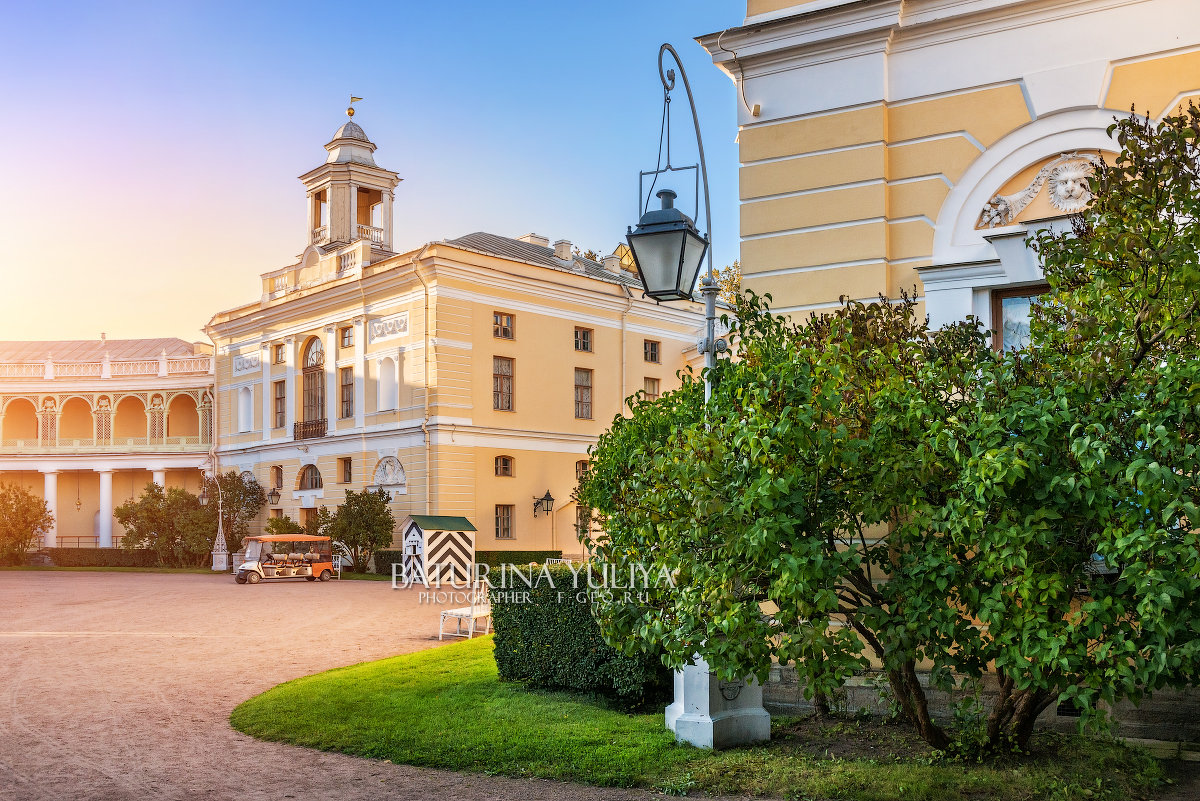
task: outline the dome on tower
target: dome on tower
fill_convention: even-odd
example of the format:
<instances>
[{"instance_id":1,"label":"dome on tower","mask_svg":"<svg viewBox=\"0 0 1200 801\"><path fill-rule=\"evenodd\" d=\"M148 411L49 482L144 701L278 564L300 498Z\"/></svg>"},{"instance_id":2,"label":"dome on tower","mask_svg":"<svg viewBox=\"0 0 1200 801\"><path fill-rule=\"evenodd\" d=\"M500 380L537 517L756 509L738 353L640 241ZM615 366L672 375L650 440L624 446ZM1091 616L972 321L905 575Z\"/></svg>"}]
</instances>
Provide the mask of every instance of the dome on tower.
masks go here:
<instances>
[{"instance_id":1,"label":"dome on tower","mask_svg":"<svg viewBox=\"0 0 1200 801\"><path fill-rule=\"evenodd\" d=\"M342 125L334 135L333 140L345 138L350 139L355 139L363 141L369 141L368 137L360 126L351 120Z\"/></svg>"}]
</instances>

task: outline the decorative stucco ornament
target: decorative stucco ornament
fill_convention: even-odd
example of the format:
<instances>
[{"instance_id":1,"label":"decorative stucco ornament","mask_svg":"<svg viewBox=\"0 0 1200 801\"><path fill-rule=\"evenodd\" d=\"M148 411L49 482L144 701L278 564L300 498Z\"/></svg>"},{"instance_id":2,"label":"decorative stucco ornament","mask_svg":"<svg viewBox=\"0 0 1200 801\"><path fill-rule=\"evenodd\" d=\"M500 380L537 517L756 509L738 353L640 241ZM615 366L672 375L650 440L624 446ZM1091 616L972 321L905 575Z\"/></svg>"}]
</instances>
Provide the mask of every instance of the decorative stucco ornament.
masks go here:
<instances>
[{"instance_id":1,"label":"decorative stucco ornament","mask_svg":"<svg viewBox=\"0 0 1200 801\"><path fill-rule=\"evenodd\" d=\"M405 485L406 477L403 468L398 459L389 456L380 460L376 468L374 476L374 483L380 487Z\"/></svg>"},{"instance_id":2,"label":"decorative stucco ornament","mask_svg":"<svg viewBox=\"0 0 1200 801\"><path fill-rule=\"evenodd\" d=\"M978 226L988 228L1010 224L1037 196L1047 184L1050 203L1057 209L1071 213L1079 211L1085 207L1092 197L1087 185L1087 180L1093 173L1095 166L1099 164L1099 157L1090 154L1064 153L1041 168L1031 182L1019 192L1008 195L997 194L991 198L981 211Z\"/></svg>"}]
</instances>

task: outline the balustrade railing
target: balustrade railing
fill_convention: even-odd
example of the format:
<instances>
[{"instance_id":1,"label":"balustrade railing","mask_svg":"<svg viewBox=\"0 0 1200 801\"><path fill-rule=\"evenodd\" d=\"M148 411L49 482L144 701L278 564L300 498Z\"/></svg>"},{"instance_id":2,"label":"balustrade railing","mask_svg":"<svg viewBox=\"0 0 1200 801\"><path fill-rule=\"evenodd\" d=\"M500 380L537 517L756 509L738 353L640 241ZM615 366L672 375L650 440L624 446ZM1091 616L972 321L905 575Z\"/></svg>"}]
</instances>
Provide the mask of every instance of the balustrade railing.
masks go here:
<instances>
[{"instance_id":1,"label":"balustrade railing","mask_svg":"<svg viewBox=\"0 0 1200 801\"><path fill-rule=\"evenodd\" d=\"M351 270L357 266L358 262L358 251L350 251L339 256L339 271L346 271Z\"/></svg>"},{"instance_id":2,"label":"balustrade railing","mask_svg":"<svg viewBox=\"0 0 1200 801\"><path fill-rule=\"evenodd\" d=\"M313 229L312 234L312 243L315 245L323 244L329 240L328 226L324 226Z\"/></svg>"},{"instance_id":3,"label":"balustrade railing","mask_svg":"<svg viewBox=\"0 0 1200 801\"><path fill-rule=\"evenodd\" d=\"M327 419L319 419L315 420L303 421L294 423L294 439L296 440L325 437L327 430Z\"/></svg>"},{"instance_id":4,"label":"balustrade railing","mask_svg":"<svg viewBox=\"0 0 1200 801\"><path fill-rule=\"evenodd\" d=\"M107 372L105 362L70 362L0 363L0 379L15 380L45 378L95 378L203 374L213 372L213 360L211 356L202 356L116 361L107 362Z\"/></svg>"},{"instance_id":5,"label":"balustrade railing","mask_svg":"<svg viewBox=\"0 0 1200 801\"><path fill-rule=\"evenodd\" d=\"M362 224L357 224L358 237L362 239L367 239L374 244L382 244L384 240L383 236L384 232L383 228L378 228Z\"/></svg>"},{"instance_id":6,"label":"balustrade railing","mask_svg":"<svg viewBox=\"0 0 1200 801\"><path fill-rule=\"evenodd\" d=\"M181 453L206 451L210 443L208 437L192 436L175 436L159 438L139 437L113 437L108 439L86 438L59 438L53 443L44 443L38 438L0 440L0 453L13 454L94 453L124 453L132 451Z\"/></svg>"}]
</instances>

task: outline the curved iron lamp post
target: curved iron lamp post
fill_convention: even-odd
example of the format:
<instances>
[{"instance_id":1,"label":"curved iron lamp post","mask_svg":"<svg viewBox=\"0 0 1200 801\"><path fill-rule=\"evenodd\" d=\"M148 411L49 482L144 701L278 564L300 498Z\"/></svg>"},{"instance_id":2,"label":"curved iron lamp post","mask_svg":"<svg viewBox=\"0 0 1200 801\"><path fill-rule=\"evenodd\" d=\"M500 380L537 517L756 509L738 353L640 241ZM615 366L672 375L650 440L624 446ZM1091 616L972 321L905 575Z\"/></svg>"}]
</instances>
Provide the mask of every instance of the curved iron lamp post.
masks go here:
<instances>
[{"instance_id":1,"label":"curved iron lamp post","mask_svg":"<svg viewBox=\"0 0 1200 801\"><path fill-rule=\"evenodd\" d=\"M711 209L705 156L694 99L686 73L677 52L668 42L660 46L658 61L659 74L664 90L663 126L660 135L659 161L654 171L642 172L639 178L639 221L636 229L628 228L626 237L646 295L656 300L691 300L697 276L707 254L709 271L700 281L700 290L705 302L706 336L698 342L698 352L705 354L705 366L708 371L716 366L717 353L727 350L726 342L716 339L716 299L719 292L709 239L711 235ZM675 207L676 192L666 188L656 193L661 202L661 209L648 210L649 197L642 192L642 179L653 174L652 190L661 174L696 170L698 166L673 167L670 160L670 94L675 87L675 69L664 69L664 55L671 54L679 71L689 103L699 153L698 176L702 181L707 233L703 234L696 229L694 219ZM709 400L711 393L711 378L705 373L705 401ZM666 165L662 164L662 144L666 143ZM697 190L696 211L698 215L699 194Z\"/></svg>"},{"instance_id":2,"label":"curved iron lamp post","mask_svg":"<svg viewBox=\"0 0 1200 801\"><path fill-rule=\"evenodd\" d=\"M224 571L229 569L229 556L227 543L223 531L223 494L219 482L220 474L215 472L213 478L217 491L218 529L212 553L212 571ZM206 506L209 499L205 488L203 484L198 499L201 506Z\"/></svg>"},{"instance_id":3,"label":"curved iron lamp post","mask_svg":"<svg viewBox=\"0 0 1200 801\"><path fill-rule=\"evenodd\" d=\"M718 353L727 350L726 341L716 339L716 300L719 290L708 237L711 233L711 209L703 145L690 84L678 54L670 44L665 43L659 48L659 74L664 90L663 124L660 134L659 162L654 171L642 172L639 178L639 221L636 229L627 231L627 238L646 296L659 300L691 300L693 287L706 255L709 269L698 285L705 302L706 336L698 342L698 351L705 355L705 405L711 399L711 373L716 364ZM722 748L770 739L770 717L762 706L762 687L753 681L718 682L704 660L697 655L692 662L674 673L674 702L665 709L666 726L681 740L703 748ZM664 57L668 52L674 60L688 97L699 154L697 177L703 181L707 234L699 233L693 219L675 207L676 192L668 188L656 192L662 208L649 210L649 198L640 185L647 175L654 175L651 192L661 175L697 169L670 165L670 94L675 86L675 70L664 68ZM662 161L664 140L666 144L666 165ZM696 215L699 209L699 189L697 185Z\"/></svg>"}]
</instances>

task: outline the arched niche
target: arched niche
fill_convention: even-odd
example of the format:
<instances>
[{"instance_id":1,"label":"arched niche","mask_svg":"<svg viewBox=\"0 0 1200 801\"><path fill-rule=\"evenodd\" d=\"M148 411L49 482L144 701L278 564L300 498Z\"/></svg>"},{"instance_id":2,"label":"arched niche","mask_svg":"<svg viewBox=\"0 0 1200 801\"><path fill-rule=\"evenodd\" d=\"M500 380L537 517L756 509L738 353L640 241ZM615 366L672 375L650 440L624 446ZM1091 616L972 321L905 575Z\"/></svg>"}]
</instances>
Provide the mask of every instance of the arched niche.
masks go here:
<instances>
[{"instance_id":1,"label":"arched niche","mask_svg":"<svg viewBox=\"0 0 1200 801\"><path fill-rule=\"evenodd\" d=\"M127 396L118 401L113 418L112 428L114 441L121 441L131 439L147 437L148 423L146 408L143 402L137 396Z\"/></svg>"},{"instance_id":2,"label":"arched niche","mask_svg":"<svg viewBox=\"0 0 1200 801\"><path fill-rule=\"evenodd\" d=\"M65 401L60 409L57 431L59 440L90 440L95 436L93 416L90 404L82 398L72 397Z\"/></svg>"},{"instance_id":3,"label":"arched niche","mask_svg":"<svg viewBox=\"0 0 1200 801\"><path fill-rule=\"evenodd\" d=\"M378 404L377 408L379 411L394 410L398 408L398 385L396 363L391 357L386 357L379 361L378 394Z\"/></svg>"},{"instance_id":4,"label":"arched niche","mask_svg":"<svg viewBox=\"0 0 1200 801\"><path fill-rule=\"evenodd\" d=\"M180 394L173 398L169 405L166 418L167 436L172 437L199 437L199 414L196 402L192 397L186 394Z\"/></svg>"},{"instance_id":5,"label":"arched niche","mask_svg":"<svg viewBox=\"0 0 1200 801\"><path fill-rule=\"evenodd\" d=\"M239 432L248 432L252 430L253 426L253 391L248 387L243 387L238 390L237 397L237 419Z\"/></svg>"},{"instance_id":6,"label":"arched niche","mask_svg":"<svg viewBox=\"0 0 1200 801\"><path fill-rule=\"evenodd\" d=\"M32 402L24 398L18 398L10 401L4 409L2 433L0 437L4 440L39 440L39 427L36 408Z\"/></svg>"}]
</instances>

